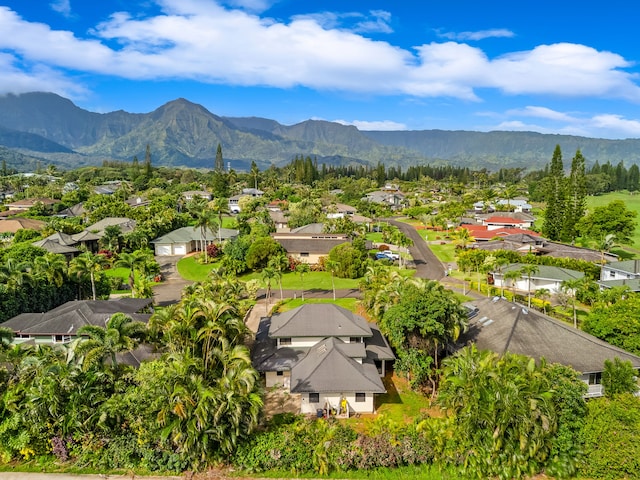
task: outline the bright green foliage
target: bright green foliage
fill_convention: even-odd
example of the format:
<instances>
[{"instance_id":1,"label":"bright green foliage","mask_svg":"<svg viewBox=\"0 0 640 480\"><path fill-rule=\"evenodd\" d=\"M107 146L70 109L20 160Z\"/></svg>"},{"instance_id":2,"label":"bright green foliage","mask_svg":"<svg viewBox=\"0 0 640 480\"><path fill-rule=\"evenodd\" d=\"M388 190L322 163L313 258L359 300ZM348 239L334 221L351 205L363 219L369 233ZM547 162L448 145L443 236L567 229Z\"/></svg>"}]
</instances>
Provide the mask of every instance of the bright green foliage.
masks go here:
<instances>
[{"instance_id":1,"label":"bright green foliage","mask_svg":"<svg viewBox=\"0 0 640 480\"><path fill-rule=\"evenodd\" d=\"M264 433L255 434L247 443L241 445L234 457L234 463L249 471L258 472L270 470L297 473L315 472L317 474L326 474L331 472L366 471L382 467L393 468L405 465L423 465L429 463L433 456L428 437L420 432L419 427L413 424L407 425L385 422L383 417L374 423L368 432L357 432L347 425L332 420L320 421L282 415L275 417Z\"/></svg>"},{"instance_id":2,"label":"bright green foliage","mask_svg":"<svg viewBox=\"0 0 640 480\"><path fill-rule=\"evenodd\" d=\"M336 246L331 249L328 258L329 262L335 262L335 267L334 271L336 276L340 278L358 278L364 275L367 265L367 255L366 250L362 247L361 242L355 242L352 244L347 242Z\"/></svg>"},{"instance_id":3,"label":"bright green foliage","mask_svg":"<svg viewBox=\"0 0 640 480\"><path fill-rule=\"evenodd\" d=\"M560 240L564 223L565 202L566 196L566 184L562 159L562 153L559 145L556 145L552 158L548 175L545 179L546 186L545 191L546 208L544 214L544 222L542 228L543 233L551 240Z\"/></svg>"},{"instance_id":4,"label":"bright green foliage","mask_svg":"<svg viewBox=\"0 0 640 480\"><path fill-rule=\"evenodd\" d=\"M624 394L611 399L605 398L589 401L587 405L588 409L588 414L584 422L583 436L584 442L584 459L580 467L580 472L583 477L614 480L624 478L637 478L640 471L640 442L638 442L638 432L640 432L640 399L630 394Z\"/></svg>"},{"instance_id":5,"label":"bright green foliage","mask_svg":"<svg viewBox=\"0 0 640 480\"><path fill-rule=\"evenodd\" d=\"M587 332L611 344L633 353L640 354L640 296L633 294L629 294L626 298L618 301L612 305L598 304L591 310L581 326Z\"/></svg>"},{"instance_id":6,"label":"bright green foliage","mask_svg":"<svg viewBox=\"0 0 640 480\"><path fill-rule=\"evenodd\" d=\"M425 366L428 362L426 356L433 357L435 368L438 368L438 359L440 351L449 343L457 338L459 334L466 326L466 315L455 295L449 290L445 290L439 282L417 280L400 286L396 304L389 307L384 313L379 323L381 330L387 337L401 359L400 367L412 377L424 378ZM411 354L405 350L418 349L423 354Z\"/></svg>"},{"instance_id":7,"label":"bright green foliage","mask_svg":"<svg viewBox=\"0 0 640 480\"><path fill-rule=\"evenodd\" d=\"M258 375L252 365L248 348L244 344L248 331L242 319L247 310L248 293L244 284L215 272L207 282L190 287L179 304L157 311L150 320L151 334L159 352L166 352L162 358L142 364L139 370L116 362L116 354L134 348L145 327L122 314L115 314L104 327L95 326L83 327L79 333L86 335L70 347L26 346L2 353L10 374L3 376L1 384L6 388L0 396L0 456L6 460L54 454L60 462L69 461L99 469L142 468L181 471L205 467L215 461L224 459L256 428L262 405Z\"/></svg>"},{"instance_id":8,"label":"bright green foliage","mask_svg":"<svg viewBox=\"0 0 640 480\"><path fill-rule=\"evenodd\" d=\"M567 196L564 214L564 222L562 232L562 239L569 242L574 240L578 234L576 226L580 220L584 217L586 208L586 188L585 165L585 160L580 151L578 149L572 160L570 175L567 180Z\"/></svg>"},{"instance_id":9,"label":"bright green foliage","mask_svg":"<svg viewBox=\"0 0 640 480\"><path fill-rule=\"evenodd\" d=\"M627 209L625 203L621 200L615 200L605 206L597 207L581 221L577 227L584 236L597 240L604 238L609 234L613 234L616 242L623 244L631 244L637 222L636 220L637 212Z\"/></svg>"},{"instance_id":10,"label":"bright green foliage","mask_svg":"<svg viewBox=\"0 0 640 480\"><path fill-rule=\"evenodd\" d=\"M106 323L105 327L94 325L85 325L78 330L78 334L81 338L75 348L75 352L77 356L83 357L82 367L86 370L95 365L101 365L107 361L113 366L117 365L116 354L133 350L144 336L146 329L144 323L134 321L123 313L115 313Z\"/></svg>"},{"instance_id":11,"label":"bright green foliage","mask_svg":"<svg viewBox=\"0 0 640 480\"><path fill-rule=\"evenodd\" d=\"M249 248L248 248L245 260L247 267L253 270L258 270L266 267L271 257L286 253L285 252L282 246L275 240L269 236L255 239Z\"/></svg>"},{"instance_id":12,"label":"bright green foliage","mask_svg":"<svg viewBox=\"0 0 640 480\"><path fill-rule=\"evenodd\" d=\"M604 365L604 370L602 376L602 384L604 388L605 396L612 397L624 393L629 393L633 394L638 391L637 372L633 367L630 361L623 362L617 357L613 360L606 359Z\"/></svg>"},{"instance_id":13,"label":"bright green foliage","mask_svg":"<svg viewBox=\"0 0 640 480\"><path fill-rule=\"evenodd\" d=\"M478 351L474 345L445 360L438 402L451 416L443 424L443 435L450 436L451 440L442 444L440 453L444 460L458 465L464 473L480 478L497 477L503 479L520 478L538 473L551 464L557 477L573 474L575 464L573 445L565 443L560 449L556 444L563 420L571 434L582 408L582 391L577 388L578 377L559 372L549 375L550 367L543 363L538 366L532 358L508 353L501 355L487 351ZM573 386L556 391L552 388L559 383Z\"/></svg>"}]
</instances>

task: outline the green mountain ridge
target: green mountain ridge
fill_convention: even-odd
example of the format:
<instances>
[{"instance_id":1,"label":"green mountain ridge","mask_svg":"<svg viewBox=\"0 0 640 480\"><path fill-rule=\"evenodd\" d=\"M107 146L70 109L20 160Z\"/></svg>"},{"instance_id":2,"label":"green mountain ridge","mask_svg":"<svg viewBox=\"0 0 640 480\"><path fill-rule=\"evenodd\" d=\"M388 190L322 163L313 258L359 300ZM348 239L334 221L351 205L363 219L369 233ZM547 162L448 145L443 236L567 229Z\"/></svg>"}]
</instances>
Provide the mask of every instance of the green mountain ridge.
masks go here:
<instances>
[{"instance_id":1,"label":"green mountain ridge","mask_svg":"<svg viewBox=\"0 0 640 480\"><path fill-rule=\"evenodd\" d=\"M96 113L79 108L69 100L52 93L34 92L24 94L0 96L0 145L7 147L3 158L8 158L7 151L14 151L68 168L81 164L99 164L106 160L132 161L133 157L144 158L146 146L150 145L153 165L213 168L218 142L222 145L225 162L230 162L233 169L246 170L254 160L261 169L273 164L280 166L288 163L297 155L310 156L331 164L385 164L405 167L418 164L452 164L493 170L504 167L542 168L549 160L557 143L568 159L580 148L588 162L640 163L640 139L610 140L564 135L501 131L487 132L433 130L413 131L360 131L356 127L327 121L309 120L288 126L269 119L257 117L219 117L202 106L181 98L169 102L149 113L129 113L121 110L108 113Z\"/></svg>"}]
</instances>

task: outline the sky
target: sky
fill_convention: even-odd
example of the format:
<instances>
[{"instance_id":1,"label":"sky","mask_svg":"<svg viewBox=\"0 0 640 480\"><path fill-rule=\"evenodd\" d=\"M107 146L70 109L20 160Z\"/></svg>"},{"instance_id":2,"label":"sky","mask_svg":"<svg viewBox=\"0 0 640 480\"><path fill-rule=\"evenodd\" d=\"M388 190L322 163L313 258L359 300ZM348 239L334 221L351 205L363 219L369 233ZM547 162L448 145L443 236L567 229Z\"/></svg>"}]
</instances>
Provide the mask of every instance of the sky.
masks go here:
<instances>
[{"instance_id":1,"label":"sky","mask_svg":"<svg viewBox=\"0 0 640 480\"><path fill-rule=\"evenodd\" d=\"M360 130L511 130L617 139L640 138L640 50L636 32L640 5L630 0L541 0L516 2L465 0L339 0L0 0L0 94L47 91L62 95L84 109L103 113L118 110L145 114L176 98L185 98L220 116L270 118L288 126L311 118L356 125Z\"/></svg>"}]
</instances>

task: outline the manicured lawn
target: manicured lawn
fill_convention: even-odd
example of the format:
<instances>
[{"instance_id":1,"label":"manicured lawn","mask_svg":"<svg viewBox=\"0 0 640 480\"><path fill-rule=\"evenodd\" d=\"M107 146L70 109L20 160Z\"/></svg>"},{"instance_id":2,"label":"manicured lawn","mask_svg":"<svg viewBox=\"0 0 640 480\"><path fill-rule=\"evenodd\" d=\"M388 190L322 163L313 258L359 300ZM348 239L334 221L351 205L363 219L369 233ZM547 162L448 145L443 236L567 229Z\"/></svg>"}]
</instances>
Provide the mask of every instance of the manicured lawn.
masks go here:
<instances>
[{"instance_id":1,"label":"manicured lawn","mask_svg":"<svg viewBox=\"0 0 640 480\"><path fill-rule=\"evenodd\" d=\"M627 192L613 192L604 195L592 196L587 197L587 208L591 210L596 207L605 206L611 202L616 200L620 200L624 202L627 209L638 212L638 217L636 218L638 224L632 237L633 243L632 248L637 254L640 250L640 195L632 195ZM619 253L615 250L614 248L614 253Z\"/></svg>"},{"instance_id":2,"label":"manicured lawn","mask_svg":"<svg viewBox=\"0 0 640 480\"><path fill-rule=\"evenodd\" d=\"M284 273L282 280L282 289L301 289L303 285L305 290L317 289L326 290L332 290L331 274L327 272L310 272L305 274L302 284L300 275L294 272ZM211 270L220 266L219 262L205 265L199 263L195 260L197 256L191 256L180 259L177 265L179 274L185 279L193 281L203 281ZM358 288L360 279L343 279L336 277L334 279L336 289L345 289ZM253 272L239 277L240 280L247 281L253 279L261 280L261 272ZM274 291L280 288L277 282L272 282L272 288Z\"/></svg>"},{"instance_id":3,"label":"manicured lawn","mask_svg":"<svg viewBox=\"0 0 640 480\"><path fill-rule=\"evenodd\" d=\"M177 264L177 268L178 272L184 279L192 281L203 281L211 270L220 266L219 262L207 264L201 264L196 261L197 255L192 255L194 256L185 257L179 260Z\"/></svg>"},{"instance_id":4,"label":"manicured lawn","mask_svg":"<svg viewBox=\"0 0 640 480\"><path fill-rule=\"evenodd\" d=\"M288 299L281 303L278 308L278 312L281 313L298 307L304 304L316 303L327 304L335 304L351 311L356 312L358 308L357 307L359 300L355 298L339 298L334 301L331 299L323 299L315 298L307 299L303 302L300 298L296 299ZM277 301L279 298L277 291L273 291L273 300Z\"/></svg>"},{"instance_id":5,"label":"manicured lawn","mask_svg":"<svg viewBox=\"0 0 640 480\"><path fill-rule=\"evenodd\" d=\"M109 277L119 277L122 279L122 283L126 284L128 283L129 273L130 273L129 269L120 267L121 268L112 268L104 270L105 275Z\"/></svg>"},{"instance_id":6,"label":"manicured lawn","mask_svg":"<svg viewBox=\"0 0 640 480\"><path fill-rule=\"evenodd\" d=\"M282 275L282 288L288 290L300 290L304 287L305 291L314 289L325 290L332 290L332 285L331 274L328 272L311 272L304 274L304 278L302 282L300 274L293 272L289 272ZM335 289L347 289L358 288L360 279L345 279L334 277ZM255 279L261 280L261 272L254 272L249 274L243 275L239 278L244 281ZM280 288L277 281L272 283L272 289L276 290Z\"/></svg>"}]
</instances>

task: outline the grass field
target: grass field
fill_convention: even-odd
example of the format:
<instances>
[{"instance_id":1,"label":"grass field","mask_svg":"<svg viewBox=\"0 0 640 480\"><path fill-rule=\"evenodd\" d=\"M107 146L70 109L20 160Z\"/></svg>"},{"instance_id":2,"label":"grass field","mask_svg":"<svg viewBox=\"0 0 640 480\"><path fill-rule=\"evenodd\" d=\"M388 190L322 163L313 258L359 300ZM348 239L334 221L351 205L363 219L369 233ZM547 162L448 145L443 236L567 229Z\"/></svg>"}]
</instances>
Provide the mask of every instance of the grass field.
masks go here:
<instances>
[{"instance_id":1,"label":"grass field","mask_svg":"<svg viewBox=\"0 0 640 480\"><path fill-rule=\"evenodd\" d=\"M596 207L606 206L610 202L617 200L623 201L628 209L638 212L636 229L632 239L634 243L630 247L624 246L636 254L640 254L640 195L633 195L625 191L626 192L614 192L603 195L587 197L587 208L591 210ZM617 254L616 248L611 251Z\"/></svg>"}]
</instances>

